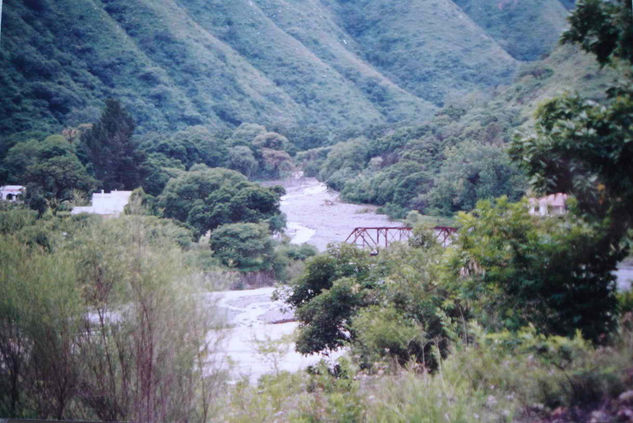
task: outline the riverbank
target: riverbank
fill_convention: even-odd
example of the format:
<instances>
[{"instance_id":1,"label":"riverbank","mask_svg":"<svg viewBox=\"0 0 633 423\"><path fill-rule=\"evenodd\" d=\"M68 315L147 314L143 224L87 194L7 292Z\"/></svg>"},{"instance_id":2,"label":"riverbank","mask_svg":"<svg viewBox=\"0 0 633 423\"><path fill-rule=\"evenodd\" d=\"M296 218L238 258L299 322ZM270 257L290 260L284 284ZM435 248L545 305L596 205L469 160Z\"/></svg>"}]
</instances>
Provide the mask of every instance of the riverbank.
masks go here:
<instances>
[{"instance_id":1,"label":"riverbank","mask_svg":"<svg viewBox=\"0 0 633 423\"><path fill-rule=\"evenodd\" d=\"M220 338L219 349L209 360L228 373L233 381L247 379L254 383L263 375L284 371L295 372L315 364L320 360L332 358L321 354L302 355L294 350L293 335L299 324L294 320L294 316L284 303L272 299L274 287L235 291L224 291L207 294L208 304L214 304L221 316L227 322L228 328L208 335L216 339Z\"/></svg>"},{"instance_id":2,"label":"riverbank","mask_svg":"<svg viewBox=\"0 0 633 423\"><path fill-rule=\"evenodd\" d=\"M328 189L326 185L315 178L302 176L299 172L294 177L284 180L273 182L285 187L286 193L281 199L280 210L287 215L287 229L286 233L294 244L307 243L314 246L320 251L325 251L329 243L344 242L348 235L357 227L394 226L403 226L398 222L391 221L387 215L377 214L377 207L372 205L346 203L340 200L339 193Z\"/></svg>"}]
</instances>

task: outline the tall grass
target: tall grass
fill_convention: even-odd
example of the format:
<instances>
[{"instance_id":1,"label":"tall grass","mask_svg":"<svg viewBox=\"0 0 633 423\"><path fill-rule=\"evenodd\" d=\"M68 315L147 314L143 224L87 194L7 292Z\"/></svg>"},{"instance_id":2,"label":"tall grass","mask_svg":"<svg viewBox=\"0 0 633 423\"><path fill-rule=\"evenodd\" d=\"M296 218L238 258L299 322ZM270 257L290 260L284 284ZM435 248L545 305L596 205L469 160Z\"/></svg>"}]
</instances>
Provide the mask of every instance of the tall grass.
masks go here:
<instances>
[{"instance_id":1,"label":"tall grass","mask_svg":"<svg viewBox=\"0 0 633 423\"><path fill-rule=\"evenodd\" d=\"M519 333L484 334L479 328L473 328L473 343L455 346L452 354L440 364L438 371L432 374L414 367L397 369L383 374L370 375L360 372L345 358L342 365L329 370L324 363L310 374L283 374L263 377L255 387L239 383L228 395L225 409L221 411L222 422L411 422L527 422L546 417L556 409L591 409L609 398L614 398L631 386L631 371L633 367L633 316L629 313L622 321L620 332L612 344L605 347L594 347L579 336L573 339L540 336L531 328Z\"/></svg>"}]
</instances>

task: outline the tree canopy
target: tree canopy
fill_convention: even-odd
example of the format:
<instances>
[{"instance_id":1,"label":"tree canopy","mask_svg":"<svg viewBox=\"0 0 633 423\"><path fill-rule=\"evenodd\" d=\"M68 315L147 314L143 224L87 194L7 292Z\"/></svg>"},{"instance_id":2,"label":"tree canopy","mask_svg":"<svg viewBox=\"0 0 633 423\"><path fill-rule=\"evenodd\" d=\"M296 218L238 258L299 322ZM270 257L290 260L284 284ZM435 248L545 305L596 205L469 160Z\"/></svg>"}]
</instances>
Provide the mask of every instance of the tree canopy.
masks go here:
<instances>
[{"instance_id":1,"label":"tree canopy","mask_svg":"<svg viewBox=\"0 0 633 423\"><path fill-rule=\"evenodd\" d=\"M212 233L210 239L210 246L215 256L219 258L224 265L243 271L249 272L253 271L270 270L272 265L273 253L273 247L268 228L266 224L248 223L233 223L219 226Z\"/></svg>"},{"instance_id":2,"label":"tree canopy","mask_svg":"<svg viewBox=\"0 0 633 423\"><path fill-rule=\"evenodd\" d=\"M535 133L515 141L511 152L514 158L525 167L537 189L543 193L565 192L573 195L578 201L578 215L590 221L600 223L606 219L608 224L602 246L605 250L627 248L623 243L627 230L633 226L633 214L630 207L633 202L633 176L630 171L630 165L633 161L633 55L633 23L631 5L629 1L606 2L595 0L589 0L581 3L570 17L571 27L563 36L563 42L580 43L583 49L594 54L601 63L610 65L620 70L620 79L608 88L605 101L595 102L573 94L556 98L542 105L538 110Z\"/></svg>"},{"instance_id":3,"label":"tree canopy","mask_svg":"<svg viewBox=\"0 0 633 423\"><path fill-rule=\"evenodd\" d=\"M279 210L279 192L273 189L263 187L255 183L249 182L245 176L235 171L219 168L209 168L203 165L197 165L187 172L182 173L169 181L159 199L165 217L172 218L188 224L195 229L197 234L201 235L223 224L243 222L253 223L264 222L268 223L271 231L279 231L286 225Z\"/></svg>"},{"instance_id":4,"label":"tree canopy","mask_svg":"<svg viewBox=\"0 0 633 423\"><path fill-rule=\"evenodd\" d=\"M76 155L75 145L60 135L51 135L42 140L33 139L14 145L8 152L2 163L3 168L9 176L9 182L27 186L26 201L33 208L42 212L49 206L56 206L65 201L73 200L76 191L86 193L93 189L95 182L89 175Z\"/></svg>"},{"instance_id":5,"label":"tree canopy","mask_svg":"<svg viewBox=\"0 0 633 423\"><path fill-rule=\"evenodd\" d=\"M137 147L132 138L135 126L134 120L119 102L112 99L108 99L99 121L94 124L91 128L82 134L79 149L79 155L83 162L87 164L89 170L100 183L105 190L122 189L130 190L139 187L142 177L142 164L144 157Z\"/></svg>"}]
</instances>

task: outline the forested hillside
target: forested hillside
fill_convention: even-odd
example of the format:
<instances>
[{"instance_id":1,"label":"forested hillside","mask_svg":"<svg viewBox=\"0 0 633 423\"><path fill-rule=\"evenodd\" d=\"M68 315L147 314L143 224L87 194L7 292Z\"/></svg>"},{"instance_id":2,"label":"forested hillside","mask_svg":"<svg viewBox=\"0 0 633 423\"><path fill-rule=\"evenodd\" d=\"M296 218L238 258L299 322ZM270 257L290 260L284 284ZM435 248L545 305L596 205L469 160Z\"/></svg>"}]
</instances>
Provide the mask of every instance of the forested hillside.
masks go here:
<instances>
[{"instance_id":1,"label":"forested hillside","mask_svg":"<svg viewBox=\"0 0 633 423\"><path fill-rule=\"evenodd\" d=\"M50 132L96 120L107 97L118 98L130 111L141 133L148 130L172 131L199 124L218 129L235 127L244 122L255 122L278 128L314 126L335 129L405 121L418 122L428 118L448 101L474 90L486 90L512 80L522 60L535 60L551 49L565 23L565 9L558 0L543 0L470 2L463 0L356 1L310 0L295 2L268 0L203 1L199 0L25 0L4 3L0 55L0 126L3 136L19 131L35 129Z\"/></svg>"},{"instance_id":2,"label":"forested hillside","mask_svg":"<svg viewBox=\"0 0 633 423\"><path fill-rule=\"evenodd\" d=\"M609 69L600 68L595 59L573 47L558 47L547 59L521 64L512 84L486 94L472 94L449 103L423 124L369 128L333 145L316 148L299 153L297 157L308 173L317 176L333 188L342 191L343 197L351 201L366 202L385 206L385 211L394 217L404 217L409 210L418 210L426 214L452 215L455 211L472 209L478 200L505 195L516 200L525 193L527 181L516 165L512 164L506 152L507 145L518 132L529 129L533 122L531 118L538 105L548 99L566 92L578 92L592 99L604 97L604 90L614 78L614 73Z\"/></svg>"},{"instance_id":3,"label":"forested hillside","mask_svg":"<svg viewBox=\"0 0 633 423\"><path fill-rule=\"evenodd\" d=\"M421 422L588 423L633 421L633 283L630 279L633 226L633 7L630 0L581 0L571 12L572 0L26 0L5 2L0 53L0 183L4 200L0 201L0 419L51 419L55 421L212 422ZM333 240L357 226L385 226L363 224L375 207L354 204L344 220L337 211L341 202L318 181L296 178L298 169L317 177L348 201L374 203L409 227L390 228L409 235L407 240L381 227L361 245L331 242L322 253L302 241L315 242L316 227L344 222L330 231ZM120 214L95 206L112 194L130 199ZM305 370L286 368L290 348L309 357ZM545 209L533 199L554 194L566 202ZM271 365L264 373L240 366L240 361ZM233 290L273 284L277 287L238 293ZM92 210L107 216L84 213L92 196Z\"/></svg>"}]
</instances>

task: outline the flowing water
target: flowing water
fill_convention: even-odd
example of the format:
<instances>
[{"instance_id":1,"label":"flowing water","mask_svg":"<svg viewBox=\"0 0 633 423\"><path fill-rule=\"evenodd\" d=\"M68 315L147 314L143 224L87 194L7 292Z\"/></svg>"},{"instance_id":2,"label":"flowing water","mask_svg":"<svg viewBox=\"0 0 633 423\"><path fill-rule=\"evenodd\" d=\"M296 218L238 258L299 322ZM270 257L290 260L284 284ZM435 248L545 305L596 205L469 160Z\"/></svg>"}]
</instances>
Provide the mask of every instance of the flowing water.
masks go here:
<instances>
[{"instance_id":1,"label":"flowing water","mask_svg":"<svg viewBox=\"0 0 633 423\"><path fill-rule=\"evenodd\" d=\"M288 229L286 233L291 239L291 243L300 244L305 242L314 246L320 251L324 251L328 243L335 242L343 242L355 227L400 226L402 224L391 222L386 215L376 214L376 206L353 204L340 201L338 193L327 189L326 185L314 178L304 177L299 173L292 178L277 182L284 186L286 193L281 199L281 211L286 214Z\"/></svg>"}]
</instances>

